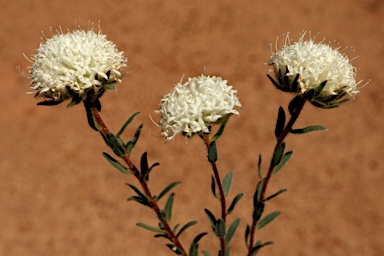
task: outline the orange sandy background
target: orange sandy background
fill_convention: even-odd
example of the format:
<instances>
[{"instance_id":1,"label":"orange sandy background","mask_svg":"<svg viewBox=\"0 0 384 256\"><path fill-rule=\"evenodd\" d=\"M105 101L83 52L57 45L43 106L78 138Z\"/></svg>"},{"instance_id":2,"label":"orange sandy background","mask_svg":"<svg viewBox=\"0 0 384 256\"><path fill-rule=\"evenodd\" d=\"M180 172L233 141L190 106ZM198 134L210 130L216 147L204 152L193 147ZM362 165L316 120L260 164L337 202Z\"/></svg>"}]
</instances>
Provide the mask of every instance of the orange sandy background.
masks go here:
<instances>
[{"instance_id":1,"label":"orange sandy background","mask_svg":"<svg viewBox=\"0 0 384 256\"><path fill-rule=\"evenodd\" d=\"M287 32L296 40L303 30L318 34L318 40L335 41L343 47L353 47L350 57L360 56L352 62L357 68L357 79L370 82L353 101L337 109L323 111L307 104L296 126L320 124L328 127L328 131L288 137L287 148L296 152L282 171L273 179L268 191L272 193L282 188L289 190L267 204L266 212L281 210L283 214L257 234L264 241L273 240L274 244L265 248L259 255L320 256L343 255L384 256L384 207L383 134L384 28L384 2L379 0L249 1L125 1L53 0L49 1L1 0L0 50L2 82L0 120L0 255L10 256L27 255L173 255L164 245L164 240L152 238L154 234L135 226L136 221L156 225L153 212L126 199L134 193L124 184L128 181L137 185L132 176L125 176L111 167L101 155L103 151L110 152L99 135L87 126L84 109L81 105L68 109L63 104L56 107L38 107L29 90L29 80L18 73L17 65L25 72L31 64L22 55L31 56L39 46L43 34L50 36L50 28L75 29L75 22L87 29L89 20L101 24L102 31L128 58L129 73L118 86L118 92L108 92L102 99L102 114L111 131L117 131L129 116L136 111L142 112L125 134L128 140L137 125L144 123L142 135L133 153L133 159L137 164L142 153L147 150L150 163L161 162L151 177L151 188L156 193L172 181L182 181L176 189L173 224L195 219L200 222L181 237L187 248L194 235L211 229L203 209L208 208L219 214L219 204L210 193L210 169L202 142L194 137L187 145L181 136L166 144L158 136L160 131L148 117L159 118L154 112L162 96L170 91L180 79L203 74L221 76L237 89L242 104L241 115L230 120L225 135L218 143L220 173L235 173L231 197L242 191L248 193L228 220L241 216L242 220L232 245L232 255L245 255L244 236L245 223L250 222L252 196L257 180L257 159L260 152L264 156L263 171L267 168L274 144L273 131L278 107L287 105L292 96L276 90L266 77L269 68L263 64L270 58L270 44ZM208 249L214 254L219 242L211 234L202 240L200 249Z\"/></svg>"}]
</instances>

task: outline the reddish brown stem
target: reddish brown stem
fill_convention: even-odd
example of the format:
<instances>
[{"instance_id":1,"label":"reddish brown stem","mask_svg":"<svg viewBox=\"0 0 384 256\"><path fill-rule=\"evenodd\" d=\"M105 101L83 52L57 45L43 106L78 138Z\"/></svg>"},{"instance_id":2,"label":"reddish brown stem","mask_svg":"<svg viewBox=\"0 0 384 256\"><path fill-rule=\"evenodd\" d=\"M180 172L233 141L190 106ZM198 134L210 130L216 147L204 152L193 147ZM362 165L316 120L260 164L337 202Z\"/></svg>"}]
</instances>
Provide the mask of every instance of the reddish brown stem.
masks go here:
<instances>
[{"instance_id":1,"label":"reddish brown stem","mask_svg":"<svg viewBox=\"0 0 384 256\"><path fill-rule=\"evenodd\" d=\"M277 149L284 141L287 136L292 130L292 128L294 124L298 118L304 105L306 101L303 97L292 114L290 119L277 140L273 153L273 155L274 155ZM264 201L265 197L266 190L272 176L275 165L274 165L271 160L271 163L268 170L267 175L262 182L262 188L259 201ZM250 235L250 241L248 249L248 253L247 256L252 256L251 252L253 248L254 244L254 236L256 229L258 221L253 221L251 226Z\"/></svg>"},{"instance_id":2,"label":"reddish brown stem","mask_svg":"<svg viewBox=\"0 0 384 256\"><path fill-rule=\"evenodd\" d=\"M145 195L146 195L149 202L157 217L160 221L166 231L168 237L181 252L181 255L188 256L186 252L178 239L172 230L167 221L161 213L161 211L149 188L148 184L144 180L140 172L131 160L129 155L125 154L122 158L126 163L131 173L137 178L140 183ZM106 136L109 132L108 128L103 121L95 105L91 103L91 108L94 118L96 122L100 127L99 131L102 135Z\"/></svg>"},{"instance_id":3,"label":"reddish brown stem","mask_svg":"<svg viewBox=\"0 0 384 256\"><path fill-rule=\"evenodd\" d=\"M227 214L226 209L226 202L224 192L221 181L218 169L216 163L212 162L211 163L216 183L217 184L220 196L221 208L221 217L223 220L225 224L226 222L226 218ZM220 238L221 250L221 255L225 255L226 246L224 237L222 237ZM203 136L203 138L208 150L210 143L210 139L208 135Z\"/></svg>"}]
</instances>

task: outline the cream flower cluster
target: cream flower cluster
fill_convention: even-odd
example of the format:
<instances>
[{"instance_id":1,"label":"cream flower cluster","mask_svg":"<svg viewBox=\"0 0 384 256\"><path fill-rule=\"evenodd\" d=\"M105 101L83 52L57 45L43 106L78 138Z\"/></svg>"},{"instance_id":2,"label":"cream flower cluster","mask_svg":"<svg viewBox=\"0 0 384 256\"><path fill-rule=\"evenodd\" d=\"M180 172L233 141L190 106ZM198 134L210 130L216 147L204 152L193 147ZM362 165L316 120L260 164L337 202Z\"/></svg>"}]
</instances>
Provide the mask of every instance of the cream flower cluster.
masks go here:
<instances>
[{"instance_id":1,"label":"cream flower cluster","mask_svg":"<svg viewBox=\"0 0 384 256\"><path fill-rule=\"evenodd\" d=\"M315 43L313 39L304 40L304 35L296 42L291 45L288 35L285 40L284 47L272 55L270 60L269 65L273 65L273 71L278 81L274 84L280 89L284 91L297 93L304 96L313 88L316 95L311 95L311 103L319 107L335 107L346 101L353 98L357 92L356 74L355 69L346 55L338 51L338 49L333 49L328 45L321 43Z\"/></svg>"},{"instance_id":2,"label":"cream flower cluster","mask_svg":"<svg viewBox=\"0 0 384 256\"><path fill-rule=\"evenodd\" d=\"M166 141L170 140L179 133L183 133L185 136L190 137L197 133L209 133L211 125L220 123L225 118L233 114L239 114L235 107L241 107L241 103L236 95L237 91L232 89L232 86L227 85L227 81L215 76L212 77L203 75L195 78L189 78L185 84L178 83L171 91L170 93L164 96L160 103L160 109L156 112L161 114L161 119L159 123L162 128L162 135L166 136Z\"/></svg>"},{"instance_id":3,"label":"cream flower cluster","mask_svg":"<svg viewBox=\"0 0 384 256\"><path fill-rule=\"evenodd\" d=\"M96 89L106 84L117 82L121 81L122 74L119 70L126 66L126 59L123 55L123 52L119 52L114 44L106 39L106 36L100 33L96 33L92 30L86 31L80 29L75 31L66 33L59 32L51 38L47 39L37 50L37 54L33 56L34 62L30 72L31 83L31 87L36 93L36 97L42 97L60 101L70 98L75 94L83 99L89 89Z\"/></svg>"}]
</instances>

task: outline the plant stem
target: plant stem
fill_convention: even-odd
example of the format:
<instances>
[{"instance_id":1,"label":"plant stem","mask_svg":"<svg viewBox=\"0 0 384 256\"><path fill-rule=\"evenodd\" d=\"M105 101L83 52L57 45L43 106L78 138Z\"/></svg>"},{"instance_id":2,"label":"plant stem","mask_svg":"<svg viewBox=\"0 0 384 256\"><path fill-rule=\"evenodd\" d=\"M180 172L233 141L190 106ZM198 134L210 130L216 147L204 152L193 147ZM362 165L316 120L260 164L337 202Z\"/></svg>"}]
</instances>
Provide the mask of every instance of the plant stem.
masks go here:
<instances>
[{"instance_id":1,"label":"plant stem","mask_svg":"<svg viewBox=\"0 0 384 256\"><path fill-rule=\"evenodd\" d=\"M218 187L220 195L221 209L221 218L223 219L224 223L225 225L226 223L226 218L227 214L226 209L226 202L224 192L221 181L219 173L217 166L215 162L211 162L211 164L213 171L216 183ZM223 256L225 255L226 247L225 241L224 237L220 237L221 251L221 255ZM205 135L202 137L208 149L210 145L210 140L209 135Z\"/></svg>"},{"instance_id":2,"label":"plant stem","mask_svg":"<svg viewBox=\"0 0 384 256\"><path fill-rule=\"evenodd\" d=\"M177 248L181 251L181 255L188 256L186 252L178 239L172 230L167 221L161 212L159 207L150 190L148 185L143 178L140 172L131 160L129 155L127 153L121 158L124 160L132 174L137 178L140 183L143 190L149 202L157 217L163 225L167 235ZM99 132L106 136L109 132L108 128L103 121L95 105L92 102L91 106L91 110L94 118L96 122L100 127Z\"/></svg>"},{"instance_id":3,"label":"plant stem","mask_svg":"<svg viewBox=\"0 0 384 256\"><path fill-rule=\"evenodd\" d=\"M281 134L277 139L275 147L272 156L274 155L277 149L284 141L287 136L292 130L292 128L294 124L298 118L304 105L306 101L306 99L305 98L301 98L301 100L292 114L287 124L283 130ZM271 163L268 170L267 175L262 182L262 188L259 201L264 202L266 190L273 173L275 166L271 160ZM250 235L250 241L247 256L252 256L251 252L253 248L254 239L254 235L256 230L257 224L258 221L253 221L251 226Z\"/></svg>"}]
</instances>

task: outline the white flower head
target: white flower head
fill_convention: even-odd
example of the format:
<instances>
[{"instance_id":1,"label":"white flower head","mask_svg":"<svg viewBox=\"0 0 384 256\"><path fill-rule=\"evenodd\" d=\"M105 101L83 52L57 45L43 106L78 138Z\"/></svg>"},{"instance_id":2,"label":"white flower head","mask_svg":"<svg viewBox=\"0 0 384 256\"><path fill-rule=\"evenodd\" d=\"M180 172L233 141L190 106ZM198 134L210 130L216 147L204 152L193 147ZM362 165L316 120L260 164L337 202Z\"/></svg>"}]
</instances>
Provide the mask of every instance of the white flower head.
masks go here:
<instances>
[{"instance_id":1,"label":"white flower head","mask_svg":"<svg viewBox=\"0 0 384 256\"><path fill-rule=\"evenodd\" d=\"M182 133L187 137L192 137L195 133L204 134L209 134L211 126L225 121L230 116L234 114L239 114L235 107L242 107L237 95L237 91L232 89L232 86L227 85L227 81L219 77L202 76L191 78L184 84L179 83L172 89L170 93L164 96L160 103L160 109L156 112L161 114L161 119L159 123L162 128L162 133L166 138L166 142L175 137L178 133Z\"/></svg>"},{"instance_id":2,"label":"white flower head","mask_svg":"<svg viewBox=\"0 0 384 256\"><path fill-rule=\"evenodd\" d=\"M329 108L336 107L354 98L354 95L358 92L356 80L356 69L352 66L351 62L345 54L339 51L339 48L335 49L328 45L323 43L315 43L314 39L310 38L304 41L305 32L300 38L296 43L291 43L288 34L285 38L282 49L273 53L270 60L267 64L273 66L272 72L276 75L277 81L275 81L270 77L275 86L279 89L288 92L296 93L306 98L314 105L321 108Z\"/></svg>"},{"instance_id":3,"label":"white flower head","mask_svg":"<svg viewBox=\"0 0 384 256\"><path fill-rule=\"evenodd\" d=\"M105 35L96 32L91 29L87 31L80 29L74 31L65 33L59 31L40 45L36 53L32 58L34 62L30 70L29 78L31 79L30 85L32 90L36 92L36 97L41 97L51 99L58 102L71 98L84 99L91 90L96 91L106 85L121 81L122 76L120 69L126 66L126 59L123 54L123 52L119 52L116 47L112 42L107 40Z\"/></svg>"}]
</instances>

